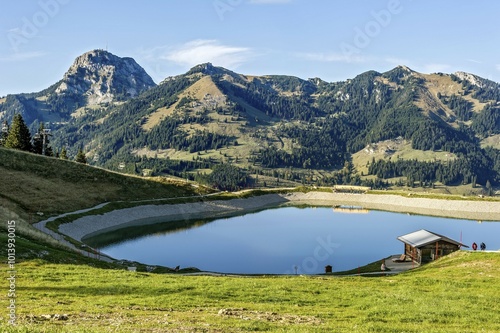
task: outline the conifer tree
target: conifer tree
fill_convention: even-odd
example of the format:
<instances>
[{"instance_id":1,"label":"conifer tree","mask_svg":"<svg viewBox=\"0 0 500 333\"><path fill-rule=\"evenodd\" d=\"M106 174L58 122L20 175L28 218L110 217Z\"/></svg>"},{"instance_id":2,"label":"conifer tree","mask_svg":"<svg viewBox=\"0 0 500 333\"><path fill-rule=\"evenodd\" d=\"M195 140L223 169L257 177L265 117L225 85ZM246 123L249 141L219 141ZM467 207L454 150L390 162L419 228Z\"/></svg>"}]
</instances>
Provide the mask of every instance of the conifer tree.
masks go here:
<instances>
[{"instance_id":1,"label":"conifer tree","mask_svg":"<svg viewBox=\"0 0 500 333\"><path fill-rule=\"evenodd\" d=\"M5 147L10 148L17 149L25 151L32 151L31 136L29 130L20 114L16 114L13 119L12 124L7 137L5 141Z\"/></svg>"},{"instance_id":2,"label":"conifer tree","mask_svg":"<svg viewBox=\"0 0 500 333\"><path fill-rule=\"evenodd\" d=\"M8 134L9 130L9 126L7 121L4 121L2 124L0 136L0 146L2 146L5 144Z\"/></svg>"},{"instance_id":3,"label":"conifer tree","mask_svg":"<svg viewBox=\"0 0 500 333\"><path fill-rule=\"evenodd\" d=\"M79 149L77 154L75 158L75 160L76 162L86 164L87 162L86 157L82 150L80 149Z\"/></svg>"},{"instance_id":4,"label":"conifer tree","mask_svg":"<svg viewBox=\"0 0 500 333\"><path fill-rule=\"evenodd\" d=\"M32 149L33 153L37 154L42 155L43 145L43 138L37 132L33 137L33 142ZM41 123L40 128L43 129L43 124L42 125Z\"/></svg>"},{"instance_id":5,"label":"conifer tree","mask_svg":"<svg viewBox=\"0 0 500 333\"><path fill-rule=\"evenodd\" d=\"M59 158L62 159L66 160L68 159L67 152L65 147L63 147L59 155Z\"/></svg>"}]
</instances>

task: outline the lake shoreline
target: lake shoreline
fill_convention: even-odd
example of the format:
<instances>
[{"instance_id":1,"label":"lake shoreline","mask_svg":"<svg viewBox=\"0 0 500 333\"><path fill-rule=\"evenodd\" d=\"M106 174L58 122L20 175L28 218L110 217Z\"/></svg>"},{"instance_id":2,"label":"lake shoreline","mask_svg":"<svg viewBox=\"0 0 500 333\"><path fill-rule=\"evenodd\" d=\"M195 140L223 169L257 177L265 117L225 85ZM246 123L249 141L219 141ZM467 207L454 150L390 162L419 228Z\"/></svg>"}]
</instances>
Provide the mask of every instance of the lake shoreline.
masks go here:
<instances>
[{"instance_id":1,"label":"lake shoreline","mask_svg":"<svg viewBox=\"0 0 500 333\"><path fill-rule=\"evenodd\" d=\"M409 197L387 194L353 194L318 192L294 192L285 194L269 194L242 199L220 200L178 204L148 205L116 210L100 215L89 215L59 226L60 232L78 241L82 241L84 238L127 227L153 224L163 222L204 218L222 218L285 205L334 206L345 205L362 207L368 209L423 215L475 220L480 221L498 221L500 217L500 203L484 201L448 200Z\"/></svg>"},{"instance_id":2,"label":"lake shoreline","mask_svg":"<svg viewBox=\"0 0 500 333\"><path fill-rule=\"evenodd\" d=\"M172 221L228 217L280 206L288 202L282 195L274 194L268 194L244 199L218 200L176 204L147 205L115 210L99 215L89 215L59 226L59 232L60 232L80 242L85 238L127 227L148 225Z\"/></svg>"},{"instance_id":3,"label":"lake shoreline","mask_svg":"<svg viewBox=\"0 0 500 333\"><path fill-rule=\"evenodd\" d=\"M455 200L420 198L416 196L404 196L392 194L358 194L315 192L309 192L307 193L291 193L287 197L292 202L296 204L303 204L315 206L329 206L342 205L359 206L369 210L377 210L448 218L454 218L481 221L500 221L500 202L490 201Z\"/></svg>"}]
</instances>

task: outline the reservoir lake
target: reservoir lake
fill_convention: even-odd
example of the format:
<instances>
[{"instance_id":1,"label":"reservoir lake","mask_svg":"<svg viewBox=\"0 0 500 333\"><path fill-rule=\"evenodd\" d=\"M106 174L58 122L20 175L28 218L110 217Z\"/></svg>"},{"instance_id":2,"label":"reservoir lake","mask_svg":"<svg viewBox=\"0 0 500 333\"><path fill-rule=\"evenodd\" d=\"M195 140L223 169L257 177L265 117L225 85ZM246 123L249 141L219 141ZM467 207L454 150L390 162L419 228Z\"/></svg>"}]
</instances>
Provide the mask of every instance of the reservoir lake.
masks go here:
<instances>
[{"instance_id":1,"label":"reservoir lake","mask_svg":"<svg viewBox=\"0 0 500 333\"><path fill-rule=\"evenodd\" d=\"M396 237L424 229L461 242L470 247L473 242L486 244L488 250L500 250L500 223L454 219L378 211L339 209L320 207L281 207L222 219L169 222L117 230L86 239L85 242L116 259L125 259L151 265L160 265L170 267L196 267L204 271L243 274L315 274L324 273L326 264L333 266L333 272L353 269L404 251L404 245Z\"/></svg>"}]
</instances>

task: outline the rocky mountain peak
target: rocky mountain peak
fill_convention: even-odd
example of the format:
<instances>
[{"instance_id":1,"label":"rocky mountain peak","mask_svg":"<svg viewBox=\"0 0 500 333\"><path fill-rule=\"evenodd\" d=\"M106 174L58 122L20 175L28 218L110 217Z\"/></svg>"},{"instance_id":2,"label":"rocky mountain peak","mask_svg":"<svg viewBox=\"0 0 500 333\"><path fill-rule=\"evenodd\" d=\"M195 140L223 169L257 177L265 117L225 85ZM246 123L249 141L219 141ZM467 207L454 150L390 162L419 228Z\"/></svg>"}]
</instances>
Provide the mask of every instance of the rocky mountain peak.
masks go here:
<instances>
[{"instance_id":1,"label":"rocky mountain peak","mask_svg":"<svg viewBox=\"0 0 500 333\"><path fill-rule=\"evenodd\" d=\"M398 65L396 68L409 73L413 73L414 71L412 69L405 65Z\"/></svg>"},{"instance_id":2,"label":"rocky mountain peak","mask_svg":"<svg viewBox=\"0 0 500 333\"><path fill-rule=\"evenodd\" d=\"M57 94L74 94L86 96L88 105L104 103L134 97L144 91L154 86L155 83L142 67L137 64L133 58L121 58L107 51L98 49L87 52L77 58L69 69L65 74L63 79L56 91Z\"/></svg>"},{"instance_id":3,"label":"rocky mountain peak","mask_svg":"<svg viewBox=\"0 0 500 333\"><path fill-rule=\"evenodd\" d=\"M189 75L190 74L201 73L205 75L230 74L236 74L222 67L218 67L213 65L213 64L209 62L207 63L203 63L195 66L190 69L187 74Z\"/></svg>"}]
</instances>

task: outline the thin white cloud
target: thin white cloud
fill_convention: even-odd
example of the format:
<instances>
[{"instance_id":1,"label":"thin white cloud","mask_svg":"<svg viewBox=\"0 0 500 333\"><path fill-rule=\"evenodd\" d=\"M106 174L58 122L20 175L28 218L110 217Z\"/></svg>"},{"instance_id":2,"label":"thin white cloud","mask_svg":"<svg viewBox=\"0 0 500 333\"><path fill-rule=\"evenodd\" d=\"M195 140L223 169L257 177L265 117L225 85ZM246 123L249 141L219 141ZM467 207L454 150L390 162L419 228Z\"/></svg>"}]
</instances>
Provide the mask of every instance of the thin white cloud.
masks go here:
<instances>
[{"instance_id":1,"label":"thin white cloud","mask_svg":"<svg viewBox=\"0 0 500 333\"><path fill-rule=\"evenodd\" d=\"M253 4L284 4L292 2L292 0L249 0L248 3Z\"/></svg>"},{"instance_id":2,"label":"thin white cloud","mask_svg":"<svg viewBox=\"0 0 500 333\"><path fill-rule=\"evenodd\" d=\"M2 56L0 56L0 62L19 62L45 56L48 53L39 51L34 51L36 52L14 52L8 55Z\"/></svg>"},{"instance_id":3,"label":"thin white cloud","mask_svg":"<svg viewBox=\"0 0 500 333\"><path fill-rule=\"evenodd\" d=\"M301 58L311 61L324 62L331 62L354 63L363 63L369 60L363 56L355 55L345 55L341 53L331 52L332 53L313 52L311 53L297 53L296 55Z\"/></svg>"},{"instance_id":4,"label":"thin white cloud","mask_svg":"<svg viewBox=\"0 0 500 333\"><path fill-rule=\"evenodd\" d=\"M482 62L474 59L465 59L469 62L470 62L478 64L482 64Z\"/></svg>"},{"instance_id":5,"label":"thin white cloud","mask_svg":"<svg viewBox=\"0 0 500 333\"><path fill-rule=\"evenodd\" d=\"M183 45L169 52L161 58L174 62L177 64L191 67L203 63L210 62L217 65L232 69L237 67L248 60L252 57L252 51L250 48L225 45L215 40L194 40Z\"/></svg>"}]
</instances>

